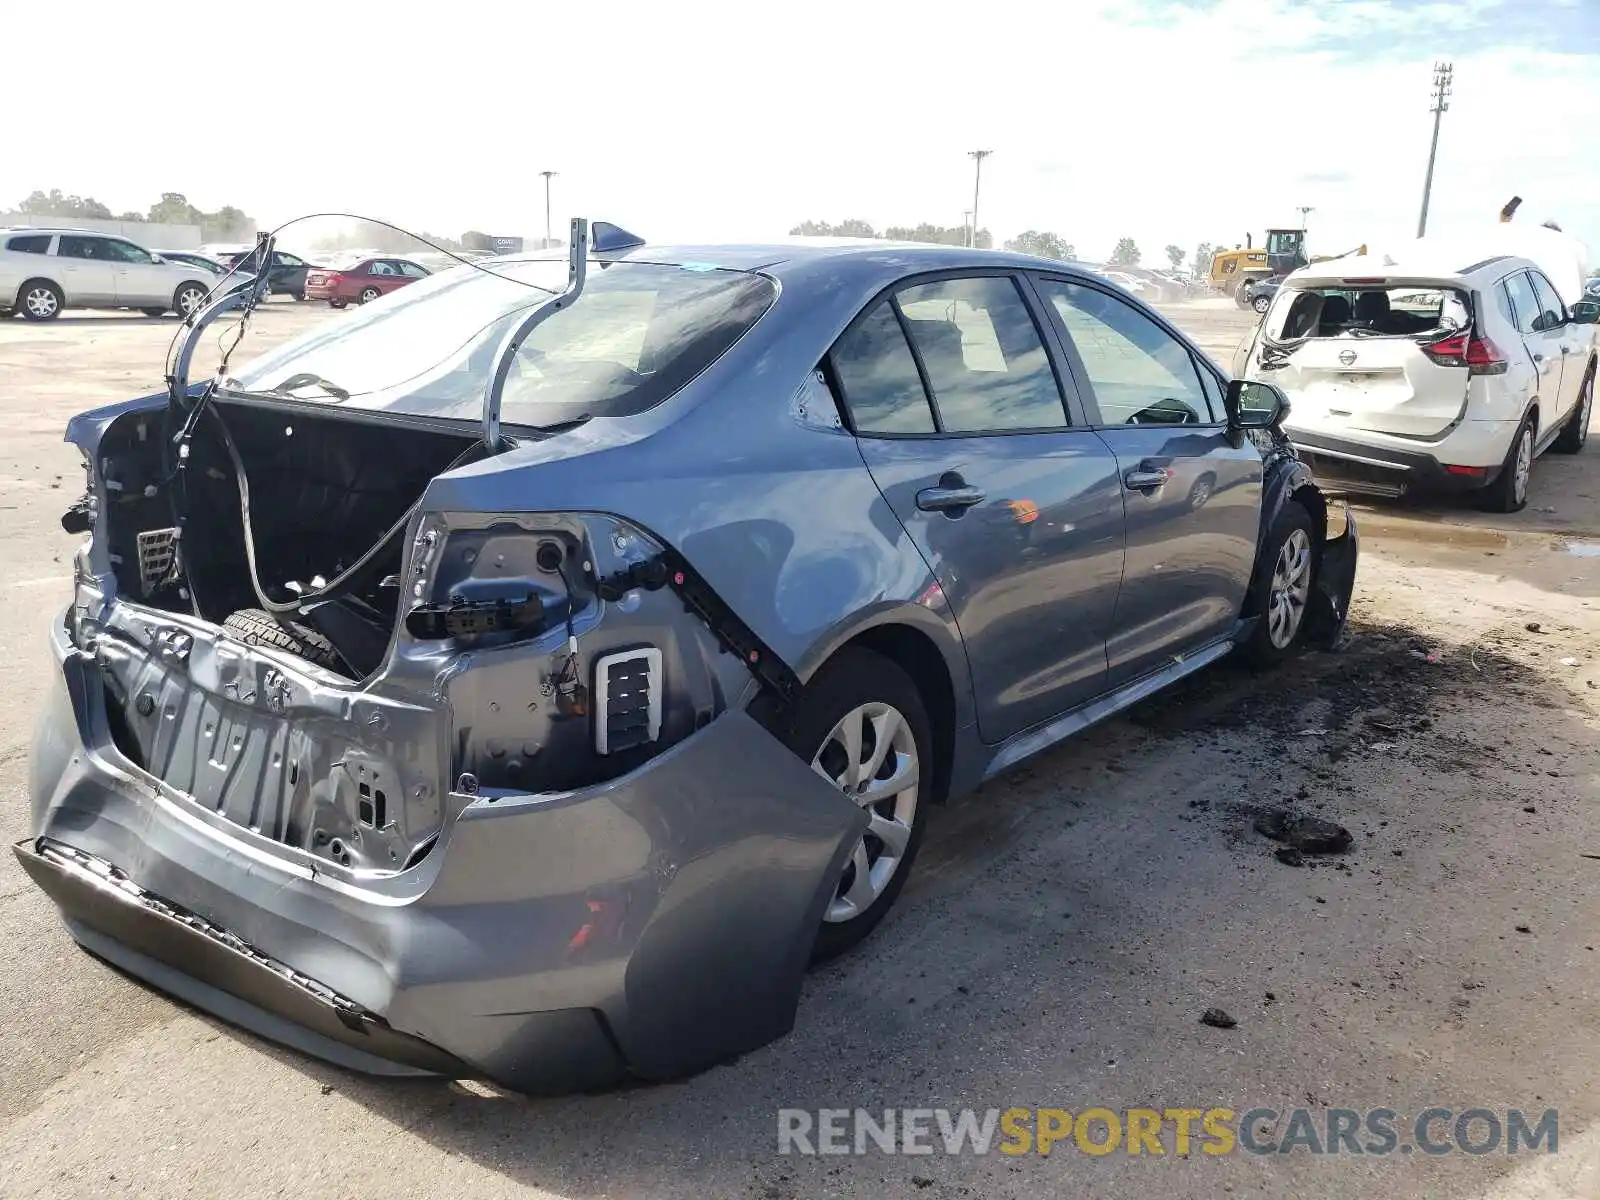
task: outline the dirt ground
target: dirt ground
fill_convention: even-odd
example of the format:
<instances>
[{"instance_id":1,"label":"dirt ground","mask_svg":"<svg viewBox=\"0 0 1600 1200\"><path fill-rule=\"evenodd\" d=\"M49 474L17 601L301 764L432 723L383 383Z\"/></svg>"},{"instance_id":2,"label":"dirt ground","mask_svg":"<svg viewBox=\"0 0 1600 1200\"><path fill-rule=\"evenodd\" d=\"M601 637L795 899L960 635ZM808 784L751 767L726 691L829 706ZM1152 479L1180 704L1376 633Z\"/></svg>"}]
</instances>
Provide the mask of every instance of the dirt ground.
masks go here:
<instances>
[{"instance_id":1,"label":"dirt ground","mask_svg":"<svg viewBox=\"0 0 1600 1200\"><path fill-rule=\"evenodd\" d=\"M1362 555L1350 646L1261 677L1224 663L939 811L898 909L864 948L811 974L793 1034L739 1061L681 1083L557 1100L528 1100L473 1083L383 1081L346 1073L236 1032L144 988L80 952L8 854L0 861L0 1192L7 1196L229 1196L878 1197L1212 1196L1544 1198L1600 1195L1600 838L1594 817L1600 792L1600 440L1585 456L1540 460L1528 510L1507 518L1436 506L1361 508ZM1088 1156L1066 1142L1050 1155L779 1157L778 1108L1029 1107L1393 1108L1405 1119L1429 1107L1560 1110L1557 1154ZM173 322L72 313L50 326L0 321L0 598L12 618L0 624L0 835L26 836L26 763L34 711L48 676L42 626L66 597L72 540L56 524L82 477L60 433L70 413L157 387ZM1257 810L1282 804L1341 823L1355 838L1348 854L1286 865L1253 826ZM1172 314L1225 364L1248 322L1242 313L1214 305L1176 308ZM242 355L335 314L277 299L258 318ZM1212 1006L1234 1017L1234 1029L1199 1023Z\"/></svg>"}]
</instances>

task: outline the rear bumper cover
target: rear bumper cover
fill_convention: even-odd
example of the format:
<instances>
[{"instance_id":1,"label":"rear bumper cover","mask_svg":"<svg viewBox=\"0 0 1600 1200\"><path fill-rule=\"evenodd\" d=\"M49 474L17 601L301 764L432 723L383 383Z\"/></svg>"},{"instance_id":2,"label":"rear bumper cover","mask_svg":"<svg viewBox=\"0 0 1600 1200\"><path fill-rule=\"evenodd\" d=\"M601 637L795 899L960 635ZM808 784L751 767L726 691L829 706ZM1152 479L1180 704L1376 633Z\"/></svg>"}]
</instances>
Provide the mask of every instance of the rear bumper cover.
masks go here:
<instances>
[{"instance_id":1,"label":"rear bumper cover","mask_svg":"<svg viewBox=\"0 0 1600 1200\"><path fill-rule=\"evenodd\" d=\"M1431 453L1376 447L1342 438L1290 429L1285 431L1302 460L1311 466L1324 490L1395 497L1417 492L1469 492L1493 482L1500 474L1500 466L1486 467L1481 475L1461 475L1448 472L1443 461Z\"/></svg>"},{"instance_id":2,"label":"rear bumper cover","mask_svg":"<svg viewBox=\"0 0 1600 1200\"><path fill-rule=\"evenodd\" d=\"M866 815L743 713L732 710L630 775L579 792L471 798L428 856L409 870L352 883L222 834L193 813L193 804L126 762L109 738L97 666L70 645L58 620L51 638L59 671L39 722L30 773L34 835L14 849L30 876L55 900L80 944L144 980L254 1032L357 1070L483 1076L524 1092L566 1091L601 1086L625 1077L666 1078L691 1073L762 1045L791 1028L801 981L826 903Z\"/></svg>"}]
</instances>

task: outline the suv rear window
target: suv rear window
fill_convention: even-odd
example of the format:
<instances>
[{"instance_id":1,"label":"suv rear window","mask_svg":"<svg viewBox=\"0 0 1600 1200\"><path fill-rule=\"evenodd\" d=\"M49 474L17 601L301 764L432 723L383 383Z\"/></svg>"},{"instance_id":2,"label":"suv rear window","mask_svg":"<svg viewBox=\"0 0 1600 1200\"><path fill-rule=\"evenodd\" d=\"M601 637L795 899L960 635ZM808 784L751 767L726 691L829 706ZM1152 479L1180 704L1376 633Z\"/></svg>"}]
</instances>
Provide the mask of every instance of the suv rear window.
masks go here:
<instances>
[{"instance_id":1,"label":"suv rear window","mask_svg":"<svg viewBox=\"0 0 1600 1200\"><path fill-rule=\"evenodd\" d=\"M1471 317L1465 297L1457 289L1426 285L1398 284L1386 286L1348 287L1285 287L1280 290L1266 320L1265 334L1272 341L1291 342L1311 338L1416 337L1466 327Z\"/></svg>"},{"instance_id":2,"label":"suv rear window","mask_svg":"<svg viewBox=\"0 0 1600 1200\"><path fill-rule=\"evenodd\" d=\"M584 417L636 415L667 399L727 351L774 302L777 286L763 275L705 267L620 262L591 265L579 299L535 326L514 358L502 395L501 419L508 425L546 426ZM502 337L526 315L565 287L566 261L496 262L493 272L468 268L430 275L339 322L325 324L251 362L223 383L230 390L272 392L296 374L317 375L324 383L286 393L297 399L329 401L328 383L350 394L340 406L444 418L478 420Z\"/></svg>"},{"instance_id":3,"label":"suv rear window","mask_svg":"<svg viewBox=\"0 0 1600 1200\"><path fill-rule=\"evenodd\" d=\"M50 241L51 235L30 234L10 237L6 243L6 250L24 253L43 254L47 253Z\"/></svg>"}]
</instances>

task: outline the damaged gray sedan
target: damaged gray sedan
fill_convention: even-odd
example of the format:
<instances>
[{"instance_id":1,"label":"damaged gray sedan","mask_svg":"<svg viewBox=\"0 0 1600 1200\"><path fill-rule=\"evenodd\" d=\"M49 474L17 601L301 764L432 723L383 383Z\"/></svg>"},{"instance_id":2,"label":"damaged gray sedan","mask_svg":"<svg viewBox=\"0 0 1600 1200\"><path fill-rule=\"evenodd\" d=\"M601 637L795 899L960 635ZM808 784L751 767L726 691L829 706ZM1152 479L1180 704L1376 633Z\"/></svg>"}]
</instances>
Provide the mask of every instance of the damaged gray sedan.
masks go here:
<instances>
[{"instance_id":1,"label":"damaged gray sedan","mask_svg":"<svg viewBox=\"0 0 1600 1200\"><path fill-rule=\"evenodd\" d=\"M270 1038L364 1071L486 1077L531 1092L685 1075L759 1046L790 1029L807 961L851 947L879 923L908 877L933 806L1235 650L1269 664L1340 637L1356 568L1356 539L1278 431L1286 402L1271 385L1232 382L1157 314L1094 276L1025 255L876 243L670 248L576 222L570 259L506 258L446 270L200 385L186 379L194 340L217 313L258 300L247 280L192 317L166 392L80 415L67 431L85 458L89 489L63 523L89 536L76 556L74 599L48 631L57 669L32 756L33 834L15 852L86 949L160 988Z\"/></svg>"}]
</instances>

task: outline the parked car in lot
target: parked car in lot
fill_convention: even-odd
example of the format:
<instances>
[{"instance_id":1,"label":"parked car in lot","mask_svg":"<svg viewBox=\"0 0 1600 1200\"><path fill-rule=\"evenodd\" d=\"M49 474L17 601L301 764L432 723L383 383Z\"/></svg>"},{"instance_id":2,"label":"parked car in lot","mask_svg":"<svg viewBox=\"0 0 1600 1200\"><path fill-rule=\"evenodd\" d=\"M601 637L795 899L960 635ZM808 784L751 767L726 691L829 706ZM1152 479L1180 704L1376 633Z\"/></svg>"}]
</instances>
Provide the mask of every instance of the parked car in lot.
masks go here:
<instances>
[{"instance_id":1,"label":"parked car in lot","mask_svg":"<svg viewBox=\"0 0 1600 1200\"><path fill-rule=\"evenodd\" d=\"M305 299L326 300L333 308L343 308L351 302L364 304L430 275L429 269L407 259L388 256L368 258L341 269L312 269L306 276Z\"/></svg>"},{"instance_id":2,"label":"parked car in lot","mask_svg":"<svg viewBox=\"0 0 1600 1200\"><path fill-rule=\"evenodd\" d=\"M272 293L291 295L298 300L307 300L306 285L308 272L317 268L300 257L286 252L274 250L272 256L269 282ZM223 258L224 269L237 266L240 271L253 271L257 268L256 251L252 249L229 254Z\"/></svg>"},{"instance_id":3,"label":"parked car in lot","mask_svg":"<svg viewBox=\"0 0 1600 1200\"><path fill-rule=\"evenodd\" d=\"M1281 385L1292 401L1285 432L1303 455L1346 490L1393 496L1430 488L1469 492L1487 509L1509 513L1525 506L1532 463L1545 449L1577 454L1586 444L1596 373L1596 301L1586 300L1568 307L1542 268L1527 258L1499 254L1457 269L1378 256L1350 258L1303 268L1287 278L1248 350L1241 374Z\"/></svg>"},{"instance_id":4,"label":"parked car in lot","mask_svg":"<svg viewBox=\"0 0 1600 1200\"><path fill-rule=\"evenodd\" d=\"M1282 285L1284 277L1270 277L1266 278L1248 280L1235 291L1235 300L1241 308L1248 308L1259 314L1263 314L1267 312L1272 300Z\"/></svg>"},{"instance_id":5,"label":"parked car in lot","mask_svg":"<svg viewBox=\"0 0 1600 1200\"><path fill-rule=\"evenodd\" d=\"M103 233L68 229L17 228L0 230L0 314L15 314L37 322L55 319L64 308L132 308L157 317L170 310L186 316L203 301L216 277L210 272L185 263L171 262L125 239Z\"/></svg>"},{"instance_id":6,"label":"parked car in lot","mask_svg":"<svg viewBox=\"0 0 1600 1200\"><path fill-rule=\"evenodd\" d=\"M225 274L226 268L217 261L199 253L182 251L161 250L154 252L161 258L169 262L191 266L202 270L217 278Z\"/></svg>"},{"instance_id":7,"label":"parked car in lot","mask_svg":"<svg viewBox=\"0 0 1600 1200\"><path fill-rule=\"evenodd\" d=\"M15 853L96 955L228 1019L359 1069L487 1076L524 1091L691 1073L789 1030L808 960L849 949L878 925L908 878L933 807L1236 650L1265 665L1339 638L1354 581L1357 539L1279 432L1284 397L1273 385L1231 381L1160 315L1087 272L1028 256L936 246L649 246L607 225L587 257L581 222L571 262L520 256L436 275L191 389L176 370L172 391L81 414L67 431L86 459L87 493L63 523L90 536L76 556L74 598L48 629L56 670L31 762L32 831Z\"/></svg>"}]
</instances>

